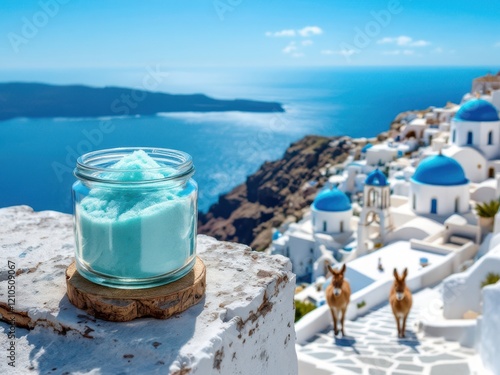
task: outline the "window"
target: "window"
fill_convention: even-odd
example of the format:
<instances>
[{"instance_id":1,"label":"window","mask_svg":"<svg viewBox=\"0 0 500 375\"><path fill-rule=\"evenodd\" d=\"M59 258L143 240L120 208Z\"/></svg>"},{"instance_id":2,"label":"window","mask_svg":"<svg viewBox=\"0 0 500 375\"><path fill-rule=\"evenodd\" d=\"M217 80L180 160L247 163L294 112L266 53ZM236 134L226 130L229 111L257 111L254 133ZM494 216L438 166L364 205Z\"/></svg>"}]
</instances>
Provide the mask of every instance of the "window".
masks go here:
<instances>
[{"instance_id":1,"label":"window","mask_svg":"<svg viewBox=\"0 0 500 375\"><path fill-rule=\"evenodd\" d=\"M323 221L323 232L327 232L327 222L325 221Z\"/></svg>"},{"instance_id":2,"label":"window","mask_svg":"<svg viewBox=\"0 0 500 375\"><path fill-rule=\"evenodd\" d=\"M489 178L495 178L495 169L492 167L490 167L489 170L489 175L488 173Z\"/></svg>"},{"instance_id":3,"label":"window","mask_svg":"<svg viewBox=\"0 0 500 375\"><path fill-rule=\"evenodd\" d=\"M455 200L455 213L458 213L459 211L459 205L460 201L458 197Z\"/></svg>"},{"instance_id":4,"label":"window","mask_svg":"<svg viewBox=\"0 0 500 375\"><path fill-rule=\"evenodd\" d=\"M473 143L473 134L470 130L467 134L467 145L472 145Z\"/></svg>"},{"instance_id":5,"label":"window","mask_svg":"<svg viewBox=\"0 0 500 375\"><path fill-rule=\"evenodd\" d=\"M453 130L452 137L452 142L455 143L456 139L456 130Z\"/></svg>"},{"instance_id":6,"label":"window","mask_svg":"<svg viewBox=\"0 0 500 375\"><path fill-rule=\"evenodd\" d=\"M342 220L340 223L340 232L343 233L344 231L344 223Z\"/></svg>"},{"instance_id":7,"label":"window","mask_svg":"<svg viewBox=\"0 0 500 375\"><path fill-rule=\"evenodd\" d=\"M437 214L437 199L435 198L434 197L431 201L431 212L429 213L433 214Z\"/></svg>"},{"instance_id":8,"label":"window","mask_svg":"<svg viewBox=\"0 0 500 375\"><path fill-rule=\"evenodd\" d=\"M416 196L417 195L413 194L413 201L412 199L413 205L413 209L416 210Z\"/></svg>"},{"instance_id":9,"label":"window","mask_svg":"<svg viewBox=\"0 0 500 375\"><path fill-rule=\"evenodd\" d=\"M491 130L488 134L488 145L493 145L493 133Z\"/></svg>"}]
</instances>

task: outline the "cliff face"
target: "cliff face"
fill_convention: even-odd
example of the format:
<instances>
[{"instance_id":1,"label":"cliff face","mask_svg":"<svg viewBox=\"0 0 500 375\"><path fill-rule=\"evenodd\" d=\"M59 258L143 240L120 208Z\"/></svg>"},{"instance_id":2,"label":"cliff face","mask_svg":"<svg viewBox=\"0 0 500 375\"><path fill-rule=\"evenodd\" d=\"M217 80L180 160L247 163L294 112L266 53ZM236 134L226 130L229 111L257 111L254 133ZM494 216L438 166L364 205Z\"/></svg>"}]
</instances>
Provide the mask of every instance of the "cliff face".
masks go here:
<instances>
[{"instance_id":1,"label":"cliff face","mask_svg":"<svg viewBox=\"0 0 500 375\"><path fill-rule=\"evenodd\" d=\"M210 207L208 213L199 215L199 233L210 235L220 240L233 241L249 245L255 250L263 250L271 243L272 227L278 227L286 220L297 220L301 218L305 208L309 207L317 192L328 179L320 174L328 164L332 166L344 161L353 146L350 138L345 137L339 138L312 136L308 136L303 139L291 145L286 151L282 159L264 163L256 173L248 177L246 182L238 186L228 193L220 196L218 202ZM316 185L309 184L310 181L318 181Z\"/></svg>"}]
</instances>

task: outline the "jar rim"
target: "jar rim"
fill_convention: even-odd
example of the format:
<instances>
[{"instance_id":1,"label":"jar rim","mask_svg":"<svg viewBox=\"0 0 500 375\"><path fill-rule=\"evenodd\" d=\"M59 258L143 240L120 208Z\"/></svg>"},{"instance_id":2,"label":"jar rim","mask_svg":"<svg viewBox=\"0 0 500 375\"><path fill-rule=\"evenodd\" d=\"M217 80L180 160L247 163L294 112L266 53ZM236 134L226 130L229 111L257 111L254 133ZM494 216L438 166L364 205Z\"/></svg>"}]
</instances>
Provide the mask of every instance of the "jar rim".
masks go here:
<instances>
[{"instance_id":1,"label":"jar rim","mask_svg":"<svg viewBox=\"0 0 500 375\"><path fill-rule=\"evenodd\" d=\"M158 182L171 181L190 178L194 174L195 170L191 155L182 151L173 149L153 147L121 147L98 150L87 153L78 157L74 171L74 175L79 179L97 182L120 184L149 184ZM102 177L103 172L107 174L132 172L137 171L132 169L112 169L108 166L99 166L99 163L108 162L117 162L123 157L141 149L156 161L160 161L163 165L146 169L147 171L158 172L168 169L170 172L173 166L175 172L161 178L133 181L126 181L114 180L110 178Z\"/></svg>"}]
</instances>

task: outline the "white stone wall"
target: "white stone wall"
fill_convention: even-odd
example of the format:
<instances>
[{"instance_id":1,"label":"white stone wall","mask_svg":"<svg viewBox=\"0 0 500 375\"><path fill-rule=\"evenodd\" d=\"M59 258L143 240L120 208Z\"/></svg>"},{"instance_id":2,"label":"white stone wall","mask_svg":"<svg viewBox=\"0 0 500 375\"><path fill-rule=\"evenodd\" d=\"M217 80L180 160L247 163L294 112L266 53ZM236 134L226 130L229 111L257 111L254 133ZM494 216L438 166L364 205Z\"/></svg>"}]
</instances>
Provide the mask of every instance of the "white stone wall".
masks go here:
<instances>
[{"instance_id":1,"label":"white stone wall","mask_svg":"<svg viewBox=\"0 0 500 375\"><path fill-rule=\"evenodd\" d=\"M496 107L499 112L500 110L500 90L496 90L492 92L492 98L491 103Z\"/></svg>"},{"instance_id":2,"label":"white stone wall","mask_svg":"<svg viewBox=\"0 0 500 375\"><path fill-rule=\"evenodd\" d=\"M481 282L485 279L487 274L491 272L496 273L500 273L500 246L498 246L484 256L470 268L464 272L452 275L443 281L443 314L446 319L462 319L464 314L469 310L481 313L481 309L482 297Z\"/></svg>"},{"instance_id":3,"label":"white stone wall","mask_svg":"<svg viewBox=\"0 0 500 375\"><path fill-rule=\"evenodd\" d=\"M478 151L470 147L459 148L455 147L451 147L444 150L443 154L456 160L462 167L467 178L473 182L479 183L487 179L489 171L488 164L488 160Z\"/></svg>"},{"instance_id":4,"label":"white stone wall","mask_svg":"<svg viewBox=\"0 0 500 375\"><path fill-rule=\"evenodd\" d=\"M431 214L431 205L432 199L437 199L437 215L447 216L457 213L455 210L456 199L458 198L458 213L467 213L470 209L470 196L468 184L453 186L441 186L424 184L418 183L412 180L411 182L409 202L414 212L418 214Z\"/></svg>"},{"instance_id":5,"label":"white stone wall","mask_svg":"<svg viewBox=\"0 0 500 375\"><path fill-rule=\"evenodd\" d=\"M468 146L473 147L481 151L488 159L492 159L498 157L499 153L500 139L500 121L479 122L461 121L452 121L450 132L450 143L462 147ZM488 135L491 130L493 132L492 143L490 146L488 143ZM473 136L472 145L468 145L468 133L471 132ZM453 140L453 135L455 131L455 140Z\"/></svg>"},{"instance_id":6,"label":"white stone wall","mask_svg":"<svg viewBox=\"0 0 500 375\"><path fill-rule=\"evenodd\" d=\"M500 338L500 320L498 316L500 309L500 283L495 284L497 285L485 287L483 290L483 296L484 300L483 305L483 316L480 324L479 343L479 351L484 367L494 375L500 375L500 357L498 353Z\"/></svg>"},{"instance_id":7,"label":"white stone wall","mask_svg":"<svg viewBox=\"0 0 500 375\"><path fill-rule=\"evenodd\" d=\"M293 297L295 288L295 279L289 260L280 256L270 256L252 251L246 246L218 241L206 236L198 236L198 254L207 266L206 295L200 302L179 315L167 320L140 319L125 323L106 322L95 318L71 305L66 296L65 269L73 261L74 245L71 215L47 211L35 213L27 206L0 209L0 308L6 308L7 299L6 266L9 260L15 263L16 277L16 357L16 368L8 366L4 356L0 360L0 374L121 374L217 375L298 374L295 344ZM0 342L6 343L9 328L4 315L0 320Z\"/></svg>"},{"instance_id":8,"label":"white stone wall","mask_svg":"<svg viewBox=\"0 0 500 375\"><path fill-rule=\"evenodd\" d=\"M390 162L394 160L397 156L398 150L395 148L391 148L386 145L376 145L366 150L366 158L367 164L372 165L379 165L379 163L385 164Z\"/></svg>"},{"instance_id":9,"label":"white stone wall","mask_svg":"<svg viewBox=\"0 0 500 375\"><path fill-rule=\"evenodd\" d=\"M305 239L303 233L297 232L299 233L290 233L288 243L287 245L289 249L289 257L293 265L293 272L299 277L301 277L312 273L313 269L313 264L316 259L315 248L315 243L312 239L312 237Z\"/></svg>"},{"instance_id":10,"label":"white stone wall","mask_svg":"<svg viewBox=\"0 0 500 375\"><path fill-rule=\"evenodd\" d=\"M347 232L351 231L350 225L352 216L352 209L344 211L338 212L330 212L317 210L313 207L311 208L312 214L313 228L315 232L326 233L336 233ZM326 231L324 231L324 226L326 222Z\"/></svg>"}]
</instances>

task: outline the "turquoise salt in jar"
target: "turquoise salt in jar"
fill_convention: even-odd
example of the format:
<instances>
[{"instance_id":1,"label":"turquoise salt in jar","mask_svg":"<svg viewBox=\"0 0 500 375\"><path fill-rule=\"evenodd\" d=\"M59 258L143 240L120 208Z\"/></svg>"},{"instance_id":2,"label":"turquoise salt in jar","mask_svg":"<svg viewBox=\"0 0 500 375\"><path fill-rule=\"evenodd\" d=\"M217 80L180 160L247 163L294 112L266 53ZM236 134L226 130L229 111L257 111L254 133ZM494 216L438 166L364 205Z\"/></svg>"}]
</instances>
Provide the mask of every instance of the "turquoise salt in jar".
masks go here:
<instances>
[{"instance_id":1,"label":"turquoise salt in jar","mask_svg":"<svg viewBox=\"0 0 500 375\"><path fill-rule=\"evenodd\" d=\"M152 287L169 283L180 278L189 272L195 263L196 250L197 202L197 184L192 178L194 167L190 156L180 151L154 148L118 148L88 153L79 158L74 173L78 180L73 186L73 195L75 219L74 225L76 245L76 267L80 274L92 282L112 287L130 289Z\"/></svg>"}]
</instances>

